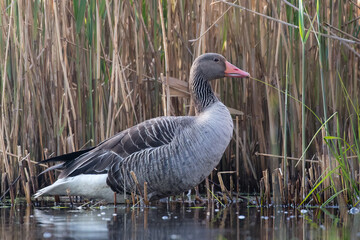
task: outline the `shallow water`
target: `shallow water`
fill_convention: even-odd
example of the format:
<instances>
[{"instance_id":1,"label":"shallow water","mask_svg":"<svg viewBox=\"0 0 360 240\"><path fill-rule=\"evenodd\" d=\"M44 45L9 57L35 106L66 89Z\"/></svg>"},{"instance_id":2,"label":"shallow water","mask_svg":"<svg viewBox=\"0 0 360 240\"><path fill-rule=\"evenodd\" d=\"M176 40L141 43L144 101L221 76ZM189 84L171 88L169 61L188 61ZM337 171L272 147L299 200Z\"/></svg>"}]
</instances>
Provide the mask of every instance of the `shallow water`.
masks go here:
<instances>
[{"instance_id":1,"label":"shallow water","mask_svg":"<svg viewBox=\"0 0 360 240\"><path fill-rule=\"evenodd\" d=\"M339 219L339 211L335 209L308 209L307 211L290 208L264 208L248 207L244 204L233 205L226 208L208 207L194 208L192 204L162 203L148 208L133 208L120 206L116 207L109 206L98 208L79 209L75 208L39 208L18 205L14 207L0 206L0 239L130 239L360 239L360 214L352 215L347 213Z\"/></svg>"}]
</instances>

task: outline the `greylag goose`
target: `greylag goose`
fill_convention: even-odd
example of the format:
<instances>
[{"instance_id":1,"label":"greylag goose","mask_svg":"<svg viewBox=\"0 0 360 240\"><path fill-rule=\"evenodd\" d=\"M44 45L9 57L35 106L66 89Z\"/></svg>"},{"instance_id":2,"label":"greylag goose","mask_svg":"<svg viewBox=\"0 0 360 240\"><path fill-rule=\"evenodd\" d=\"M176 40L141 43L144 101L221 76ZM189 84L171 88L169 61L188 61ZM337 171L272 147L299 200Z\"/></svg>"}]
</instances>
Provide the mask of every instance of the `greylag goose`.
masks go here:
<instances>
[{"instance_id":1,"label":"greylag goose","mask_svg":"<svg viewBox=\"0 0 360 240\"><path fill-rule=\"evenodd\" d=\"M241 70L227 61L223 56L215 53L206 53L195 59L191 68L189 81L190 91L195 104L197 116L159 117L145 121L119 133L90 149L71 153L46 160L43 162L58 161L64 161L46 170L61 169L58 180L51 185L41 189L35 194L35 198L44 195L73 195L96 199L104 199L109 202L113 201L115 192L120 196L125 192L130 192L134 190L135 184L130 172L134 172L142 189L144 181L148 183L148 197L150 201L160 199L165 197L179 194L193 188L202 182L218 164L233 134L233 121L227 108L214 94L209 81L225 77L247 78L250 74Z\"/></svg>"}]
</instances>

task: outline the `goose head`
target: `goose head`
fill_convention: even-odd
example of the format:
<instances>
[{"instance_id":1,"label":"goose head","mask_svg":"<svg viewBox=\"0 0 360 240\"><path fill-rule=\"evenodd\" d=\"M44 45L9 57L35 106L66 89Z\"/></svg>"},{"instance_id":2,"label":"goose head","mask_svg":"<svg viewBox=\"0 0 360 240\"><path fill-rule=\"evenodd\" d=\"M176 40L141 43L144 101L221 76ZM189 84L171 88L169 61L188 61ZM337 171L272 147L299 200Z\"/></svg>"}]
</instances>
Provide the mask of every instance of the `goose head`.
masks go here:
<instances>
[{"instance_id":1,"label":"goose head","mask_svg":"<svg viewBox=\"0 0 360 240\"><path fill-rule=\"evenodd\" d=\"M226 60L222 55L215 53L206 53L196 58L194 62L192 67L192 71L194 71L198 74L203 76L203 80L212 80L221 78L226 77L245 78L250 76L250 74L238 68Z\"/></svg>"},{"instance_id":2,"label":"goose head","mask_svg":"<svg viewBox=\"0 0 360 240\"><path fill-rule=\"evenodd\" d=\"M202 55L195 59L191 68L189 82L191 94L195 103L195 111L199 113L206 109L206 108L219 100L214 94L209 81L212 80L227 77L245 78L250 76L248 72L243 71L227 61L222 55L214 53L207 53Z\"/></svg>"}]
</instances>

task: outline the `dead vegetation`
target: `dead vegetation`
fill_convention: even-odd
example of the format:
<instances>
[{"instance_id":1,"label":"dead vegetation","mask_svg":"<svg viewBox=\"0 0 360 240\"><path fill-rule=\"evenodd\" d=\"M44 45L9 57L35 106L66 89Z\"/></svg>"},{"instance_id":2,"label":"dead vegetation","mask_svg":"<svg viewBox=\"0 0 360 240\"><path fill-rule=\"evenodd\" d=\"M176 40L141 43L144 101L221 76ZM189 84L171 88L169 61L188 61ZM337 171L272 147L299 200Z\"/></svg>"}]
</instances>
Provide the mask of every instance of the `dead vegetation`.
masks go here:
<instances>
[{"instance_id":1,"label":"dead vegetation","mask_svg":"<svg viewBox=\"0 0 360 240\"><path fill-rule=\"evenodd\" d=\"M8 194L13 201L18 196L30 197L38 188L54 181L56 172L36 177L45 167L33 165L42 159L92 146L120 131L144 120L162 115L185 115L194 113L187 86L189 69L194 58L204 52L219 52L230 61L266 84L252 80L215 80L213 87L221 100L229 107L234 115L235 136L217 170L235 172L223 175L221 191L226 195L233 191L252 192L263 191L266 196L264 202L270 202L270 191L281 202L300 203L316 183L339 165L329 153L324 136L341 136L352 146L357 143L358 135L357 117L359 84L359 3L352 1L321 1L319 22L316 21L316 2L304 1L310 20L305 17L305 26L313 31L305 45L305 103L313 112L306 110L305 127L301 125L302 104L274 89L269 84L287 92L296 99L301 99L302 78L301 73L301 43L298 27L298 1L237 1L232 5L223 1L138 1L81 0L71 1L4 1L0 2L0 62L1 86L0 153L1 195ZM351 190L339 177L325 179L318 191L319 197L313 198L323 202L341 189L348 189L342 193L345 203L353 202L346 192ZM347 160L349 167L349 175L359 184L359 158ZM302 149L302 129L305 129L306 144L314 138L304 156ZM289 157L301 158L313 161L306 164L304 169ZM336 117L323 126L324 121L336 111ZM305 186L301 187L303 170L306 177ZM354 105L354 112L346 99L350 99ZM213 173L211 180L218 183L218 178ZM314 135L323 127L322 134ZM321 86L321 74L325 85Z\"/></svg>"}]
</instances>

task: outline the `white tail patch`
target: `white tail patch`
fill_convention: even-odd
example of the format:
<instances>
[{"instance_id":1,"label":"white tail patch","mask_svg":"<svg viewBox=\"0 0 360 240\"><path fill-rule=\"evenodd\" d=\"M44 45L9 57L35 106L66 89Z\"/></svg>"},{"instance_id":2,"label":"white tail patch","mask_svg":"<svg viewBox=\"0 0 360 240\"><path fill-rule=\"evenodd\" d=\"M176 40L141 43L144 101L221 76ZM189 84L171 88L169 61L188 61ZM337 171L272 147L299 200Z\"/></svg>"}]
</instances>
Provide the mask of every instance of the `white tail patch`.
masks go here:
<instances>
[{"instance_id":1,"label":"white tail patch","mask_svg":"<svg viewBox=\"0 0 360 240\"><path fill-rule=\"evenodd\" d=\"M77 176L64 178L58 180L53 184L47 187L41 189L34 195L35 199L43 195L68 195L68 193L73 196L81 196L92 199L103 199L109 202L114 202L114 193L108 185L106 184L107 174L82 174ZM122 195L117 194L117 202L124 202Z\"/></svg>"}]
</instances>

